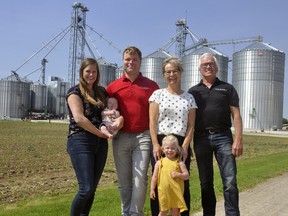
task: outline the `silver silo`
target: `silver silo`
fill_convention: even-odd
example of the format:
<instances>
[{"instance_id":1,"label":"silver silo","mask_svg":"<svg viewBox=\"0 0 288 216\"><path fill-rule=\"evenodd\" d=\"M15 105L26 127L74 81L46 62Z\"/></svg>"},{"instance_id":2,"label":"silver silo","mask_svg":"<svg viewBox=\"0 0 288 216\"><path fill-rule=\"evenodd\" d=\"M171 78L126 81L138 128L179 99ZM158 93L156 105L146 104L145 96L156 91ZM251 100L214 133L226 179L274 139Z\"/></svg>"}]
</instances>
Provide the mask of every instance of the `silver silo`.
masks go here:
<instances>
[{"instance_id":1,"label":"silver silo","mask_svg":"<svg viewBox=\"0 0 288 216\"><path fill-rule=\"evenodd\" d=\"M50 79L47 86L48 88L48 99L47 103L48 111L49 113L53 113L57 117L64 117L64 115L68 114L68 109L66 105L66 94L70 87L70 83L66 82L64 82L62 78L56 77L50 77Z\"/></svg>"},{"instance_id":2,"label":"silver silo","mask_svg":"<svg viewBox=\"0 0 288 216\"><path fill-rule=\"evenodd\" d=\"M109 63L103 58L99 58L101 59L97 59L98 65L99 63L100 77L100 85L106 88L109 84L111 82L115 80L116 74L116 65L114 64Z\"/></svg>"},{"instance_id":3,"label":"silver silo","mask_svg":"<svg viewBox=\"0 0 288 216\"><path fill-rule=\"evenodd\" d=\"M274 130L282 128L284 83L285 53L265 43L257 42L233 54L233 65L232 82L238 92L240 99L240 108L243 121L243 127L247 129L254 129L263 131L266 130Z\"/></svg>"},{"instance_id":4,"label":"silver silo","mask_svg":"<svg viewBox=\"0 0 288 216\"><path fill-rule=\"evenodd\" d=\"M169 57L171 57L172 56L164 51L158 50L160 51L155 51L155 52L143 58L142 57L142 61L140 71L142 72L143 76L145 76L156 82L159 86L160 88L164 88L167 85L164 79L162 71L162 64L165 59Z\"/></svg>"},{"instance_id":5,"label":"silver silo","mask_svg":"<svg viewBox=\"0 0 288 216\"><path fill-rule=\"evenodd\" d=\"M0 80L0 117L1 119L20 118L24 118L28 117L28 112L30 109L30 82L24 81L17 75L17 76L12 75L6 79Z\"/></svg>"},{"instance_id":6,"label":"silver silo","mask_svg":"<svg viewBox=\"0 0 288 216\"><path fill-rule=\"evenodd\" d=\"M39 83L35 83L31 85L31 111L41 112L45 112L47 109L47 93L48 89L46 85L44 84Z\"/></svg>"},{"instance_id":7,"label":"silver silo","mask_svg":"<svg viewBox=\"0 0 288 216\"><path fill-rule=\"evenodd\" d=\"M182 88L185 92L186 91L193 86L199 83L199 82L202 78L202 76L199 70L199 59L201 55L205 53L209 53L213 54L216 58L218 62L219 66L219 68L217 76L220 80L227 82L228 78L228 57L222 54L214 49L207 47L202 47L187 55L182 57L182 62L184 71L181 79L182 83Z\"/></svg>"},{"instance_id":8,"label":"silver silo","mask_svg":"<svg viewBox=\"0 0 288 216\"><path fill-rule=\"evenodd\" d=\"M123 66L121 66L116 69L116 74L115 79L117 79L121 78L124 72L124 70Z\"/></svg>"}]
</instances>

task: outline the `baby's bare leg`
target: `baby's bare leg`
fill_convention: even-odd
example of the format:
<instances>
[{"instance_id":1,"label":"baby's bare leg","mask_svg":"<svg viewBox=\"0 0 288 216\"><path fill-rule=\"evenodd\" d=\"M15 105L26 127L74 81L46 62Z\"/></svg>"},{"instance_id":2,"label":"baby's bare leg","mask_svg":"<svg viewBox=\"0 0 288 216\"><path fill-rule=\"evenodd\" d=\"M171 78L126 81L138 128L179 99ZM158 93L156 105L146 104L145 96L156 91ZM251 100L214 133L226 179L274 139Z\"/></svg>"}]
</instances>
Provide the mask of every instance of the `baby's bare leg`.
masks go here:
<instances>
[{"instance_id":1,"label":"baby's bare leg","mask_svg":"<svg viewBox=\"0 0 288 216\"><path fill-rule=\"evenodd\" d=\"M101 126L100 129L102 133L108 136L108 138L113 138L113 134L111 134L108 130L106 126Z\"/></svg>"}]
</instances>

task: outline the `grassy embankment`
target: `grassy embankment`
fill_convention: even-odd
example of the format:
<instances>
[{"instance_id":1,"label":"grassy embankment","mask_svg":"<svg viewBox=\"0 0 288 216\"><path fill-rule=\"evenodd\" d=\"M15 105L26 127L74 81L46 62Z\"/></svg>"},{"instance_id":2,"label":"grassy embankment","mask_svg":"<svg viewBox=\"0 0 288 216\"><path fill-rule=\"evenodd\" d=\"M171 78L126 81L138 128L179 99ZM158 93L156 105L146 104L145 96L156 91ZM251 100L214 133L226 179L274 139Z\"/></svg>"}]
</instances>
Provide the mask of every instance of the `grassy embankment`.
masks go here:
<instances>
[{"instance_id":1,"label":"grassy embankment","mask_svg":"<svg viewBox=\"0 0 288 216\"><path fill-rule=\"evenodd\" d=\"M40 123L9 121L0 121L1 132L0 139L0 215L7 216L30 216L49 215L54 216L69 215L69 208L76 190L77 185L69 157L66 152L66 146L67 124L50 123ZM245 152L243 157L237 159L238 167L238 179L239 189L242 191L252 187L259 183L288 171L288 139L284 137L259 136L246 135L243 137L245 148ZM120 200L117 188L117 180L110 147L107 163L95 199L92 209L91 215L99 215L103 216L120 215ZM195 159L193 159L191 170L191 207L194 212L200 209L200 194L198 176ZM218 198L221 198L222 188L219 175L218 168L215 168L215 187ZM145 206L145 215L149 215L149 202L148 197Z\"/></svg>"}]
</instances>

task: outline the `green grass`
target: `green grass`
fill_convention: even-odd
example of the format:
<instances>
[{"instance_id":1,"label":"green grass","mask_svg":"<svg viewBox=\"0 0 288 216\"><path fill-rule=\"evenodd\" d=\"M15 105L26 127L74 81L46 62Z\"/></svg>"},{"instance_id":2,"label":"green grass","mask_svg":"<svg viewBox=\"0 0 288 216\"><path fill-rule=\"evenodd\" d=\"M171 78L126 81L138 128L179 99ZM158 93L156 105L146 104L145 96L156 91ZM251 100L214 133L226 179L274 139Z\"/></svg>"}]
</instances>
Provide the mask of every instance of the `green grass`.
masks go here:
<instances>
[{"instance_id":1,"label":"green grass","mask_svg":"<svg viewBox=\"0 0 288 216\"><path fill-rule=\"evenodd\" d=\"M0 137L0 215L3 216L37 216L41 215L54 216L64 216L69 215L70 206L77 189L77 183L71 167L70 160L66 152L66 144L67 124L19 122L13 121L0 121L1 132ZM271 137L246 135L243 137L244 143L244 155L237 159L238 173L238 183L240 191L247 190L268 179L282 174L288 171L288 141L287 137ZM94 203L91 212L91 216L95 215L108 216L120 215L120 199L117 187L117 180L110 147L107 163L98 189L97 190ZM199 182L195 159L193 159L191 170L190 182L191 192L191 208L193 212L201 210L201 206ZM220 180L218 168L215 166L215 190L219 200L222 196L222 184ZM150 211L148 193L145 205L145 215L149 215Z\"/></svg>"}]
</instances>

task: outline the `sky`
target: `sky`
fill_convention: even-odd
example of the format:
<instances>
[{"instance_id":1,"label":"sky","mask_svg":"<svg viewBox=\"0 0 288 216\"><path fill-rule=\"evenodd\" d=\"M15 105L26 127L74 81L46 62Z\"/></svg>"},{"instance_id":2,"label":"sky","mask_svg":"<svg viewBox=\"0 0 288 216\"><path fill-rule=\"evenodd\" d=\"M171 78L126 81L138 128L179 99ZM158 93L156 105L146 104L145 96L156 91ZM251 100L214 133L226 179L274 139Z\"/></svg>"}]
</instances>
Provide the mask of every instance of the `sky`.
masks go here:
<instances>
[{"instance_id":1,"label":"sky","mask_svg":"<svg viewBox=\"0 0 288 216\"><path fill-rule=\"evenodd\" d=\"M230 0L211 1L179 0L147 0L143 1L131 0L84 0L77 2L84 4L88 9L86 20L87 25L91 26L95 32L91 31L89 36L93 42L93 51L97 58L102 56L109 62L121 65L122 54L118 50L123 50L128 46L132 45L140 48L144 57L152 53L160 48L174 37L176 33L176 21L184 18L190 30L198 38L206 38L209 42L253 38L259 35L263 37L263 41L284 52L286 57L283 117L288 119L288 76L287 71L288 65L287 61L288 45L287 40L288 36L287 19L288 0L267 1L259 0L244 0L240 1ZM0 24L1 28L0 41L0 79L10 76L12 71L16 71L20 77L26 77L34 82L38 81L40 76L41 61L44 57L49 61L46 65L46 83L49 76L57 76L67 81L68 73L70 32L62 40L58 39L58 44L55 48L46 44L67 28L71 24L72 6L75 1L69 0L52 0L46 1L42 0L11 0L9 1L1 1L0 14ZM217 50L232 59L232 54L251 44L252 43L229 44L216 46ZM186 43L187 47L195 42L188 38ZM229 65L230 73L232 65Z\"/></svg>"}]
</instances>

